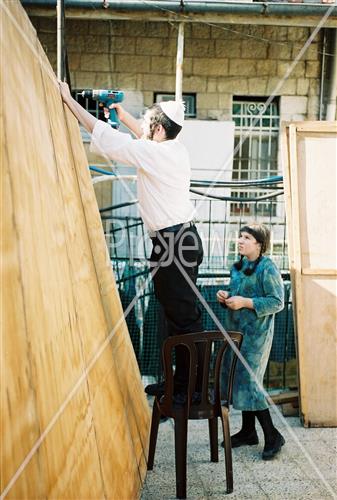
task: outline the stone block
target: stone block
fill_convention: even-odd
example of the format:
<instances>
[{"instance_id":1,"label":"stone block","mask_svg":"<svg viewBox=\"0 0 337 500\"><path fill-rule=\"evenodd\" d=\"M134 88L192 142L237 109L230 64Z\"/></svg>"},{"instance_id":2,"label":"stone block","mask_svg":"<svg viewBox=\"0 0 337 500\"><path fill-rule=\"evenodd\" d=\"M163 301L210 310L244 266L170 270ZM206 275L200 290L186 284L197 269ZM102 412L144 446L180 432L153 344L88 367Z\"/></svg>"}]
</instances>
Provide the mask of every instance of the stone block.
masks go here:
<instances>
[{"instance_id":1,"label":"stone block","mask_svg":"<svg viewBox=\"0 0 337 500\"><path fill-rule=\"evenodd\" d=\"M320 92L320 79L312 78L307 79L307 80L309 83L309 93L308 91L309 96L319 96Z\"/></svg>"},{"instance_id":2,"label":"stone block","mask_svg":"<svg viewBox=\"0 0 337 500\"><path fill-rule=\"evenodd\" d=\"M290 79L283 81L282 80L282 79L275 77L271 77L273 78L269 78L267 83L266 94L269 95L273 94L278 95L282 95L286 94L291 95L295 95L296 93L296 88L297 80L295 79Z\"/></svg>"},{"instance_id":3,"label":"stone block","mask_svg":"<svg viewBox=\"0 0 337 500\"><path fill-rule=\"evenodd\" d=\"M140 32L138 36L143 36L156 37L167 38L169 34L169 30L168 23L164 22L146 22L145 25L145 29L141 35Z\"/></svg>"},{"instance_id":4,"label":"stone block","mask_svg":"<svg viewBox=\"0 0 337 500\"><path fill-rule=\"evenodd\" d=\"M251 95L265 95L266 93L268 78L259 76L259 77L248 78L248 93Z\"/></svg>"},{"instance_id":5,"label":"stone block","mask_svg":"<svg viewBox=\"0 0 337 500\"><path fill-rule=\"evenodd\" d=\"M256 61L252 59L242 59L238 60L230 60L229 63L229 75L232 76L238 76L236 75L245 76L255 76L256 74Z\"/></svg>"},{"instance_id":6,"label":"stone block","mask_svg":"<svg viewBox=\"0 0 337 500\"><path fill-rule=\"evenodd\" d=\"M292 69L290 74L292 78L295 77L304 77L305 73L305 62L301 61L298 61L296 65ZM281 61L278 63L277 76L278 76L282 78L283 77L287 74L292 64L291 62L287 62Z\"/></svg>"},{"instance_id":7,"label":"stone block","mask_svg":"<svg viewBox=\"0 0 337 500\"><path fill-rule=\"evenodd\" d=\"M135 54L136 52L136 38L128 37L112 37L111 39L110 37L111 49L112 53L117 54Z\"/></svg>"},{"instance_id":8,"label":"stone block","mask_svg":"<svg viewBox=\"0 0 337 500\"><path fill-rule=\"evenodd\" d=\"M207 88L207 83L205 78L191 75L192 76L188 76L184 75L183 80L183 88L184 92L191 93L189 92L193 93L206 92Z\"/></svg>"},{"instance_id":9,"label":"stone block","mask_svg":"<svg viewBox=\"0 0 337 500\"><path fill-rule=\"evenodd\" d=\"M117 83L117 79L112 73L108 72L100 72L95 74L95 83L94 88L120 88L118 84Z\"/></svg>"},{"instance_id":10,"label":"stone block","mask_svg":"<svg viewBox=\"0 0 337 500\"><path fill-rule=\"evenodd\" d=\"M248 83L247 78L237 78L229 77L227 78L219 79L218 82L218 92L222 93L243 94L247 94L248 92Z\"/></svg>"},{"instance_id":11,"label":"stone block","mask_svg":"<svg viewBox=\"0 0 337 500\"><path fill-rule=\"evenodd\" d=\"M321 68L320 62L312 61L306 61L306 66L305 75L306 77L315 78L319 78L320 76L320 66Z\"/></svg>"},{"instance_id":12,"label":"stone block","mask_svg":"<svg viewBox=\"0 0 337 500\"><path fill-rule=\"evenodd\" d=\"M262 41L258 41L255 39L248 39L242 41L241 46L241 54L242 58L251 59L265 59L267 56L268 43Z\"/></svg>"},{"instance_id":13,"label":"stone block","mask_svg":"<svg viewBox=\"0 0 337 500\"><path fill-rule=\"evenodd\" d=\"M265 26L264 29L264 37L269 40L286 41L287 41L288 37L288 27L284 26Z\"/></svg>"},{"instance_id":14,"label":"stone block","mask_svg":"<svg viewBox=\"0 0 337 500\"><path fill-rule=\"evenodd\" d=\"M275 42L272 44L270 44L268 51L268 59L287 60L291 60L292 58L292 45L281 42L279 43Z\"/></svg>"},{"instance_id":15,"label":"stone block","mask_svg":"<svg viewBox=\"0 0 337 500\"><path fill-rule=\"evenodd\" d=\"M80 66L82 71L94 71L92 72L101 71L110 71L114 70L113 58L106 54L99 54L101 55L96 54L82 53L81 56Z\"/></svg>"},{"instance_id":16,"label":"stone block","mask_svg":"<svg viewBox=\"0 0 337 500\"><path fill-rule=\"evenodd\" d=\"M69 51L75 51L83 53L90 53L97 54L108 53L110 48L109 43L109 38L105 36L83 35L75 35L71 33L66 36L66 44Z\"/></svg>"},{"instance_id":17,"label":"stone block","mask_svg":"<svg viewBox=\"0 0 337 500\"><path fill-rule=\"evenodd\" d=\"M160 54L167 56L172 56L176 57L177 47L177 40L173 38L167 38L169 39L165 39L162 48L162 53ZM186 41L185 44L186 46Z\"/></svg>"},{"instance_id":18,"label":"stone block","mask_svg":"<svg viewBox=\"0 0 337 500\"><path fill-rule=\"evenodd\" d=\"M200 58L193 58L193 74L195 75L218 76L222 76L228 74L228 59L220 58L216 59Z\"/></svg>"},{"instance_id":19,"label":"stone block","mask_svg":"<svg viewBox=\"0 0 337 500\"><path fill-rule=\"evenodd\" d=\"M68 52L68 62L70 71L79 70L81 66L81 54L79 53Z\"/></svg>"},{"instance_id":20,"label":"stone block","mask_svg":"<svg viewBox=\"0 0 337 500\"><path fill-rule=\"evenodd\" d=\"M152 74L143 74L142 77L143 89L145 90L160 91L170 93L175 92L175 75L165 75L150 73Z\"/></svg>"},{"instance_id":21,"label":"stone block","mask_svg":"<svg viewBox=\"0 0 337 500\"><path fill-rule=\"evenodd\" d=\"M184 52L186 56L195 57L215 57L215 41L210 39L211 40L199 39L190 39L185 45Z\"/></svg>"},{"instance_id":22,"label":"stone block","mask_svg":"<svg viewBox=\"0 0 337 500\"><path fill-rule=\"evenodd\" d=\"M183 72L185 76L188 76L193 75L193 59L191 58L186 57L184 58L183 67ZM174 65L176 64L176 60L174 58Z\"/></svg>"},{"instance_id":23,"label":"stone block","mask_svg":"<svg viewBox=\"0 0 337 500\"><path fill-rule=\"evenodd\" d=\"M306 115L307 111L308 103L308 98L303 96L283 96L282 99L282 114L292 115L297 114Z\"/></svg>"},{"instance_id":24,"label":"stone block","mask_svg":"<svg viewBox=\"0 0 337 500\"><path fill-rule=\"evenodd\" d=\"M46 53L56 51L57 49L57 41L56 34L48 33L39 33L38 37L42 46Z\"/></svg>"},{"instance_id":25,"label":"stone block","mask_svg":"<svg viewBox=\"0 0 337 500\"><path fill-rule=\"evenodd\" d=\"M163 48L165 43L165 40L160 38L149 38L139 37L136 41L136 54L143 55L162 55Z\"/></svg>"},{"instance_id":26,"label":"stone block","mask_svg":"<svg viewBox=\"0 0 337 500\"><path fill-rule=\"evenodd\" d=\"M211 77L207 79L207 91L210 92L216 92L217 90L217 83L218 83L216 78L213 78Z\"/></svg>"},{"instance_id":27,"label":"stone block","mask_svg":"<svg viewBox=\"0 0 337 500\"><path fill-rule=\"evenodd\" d=\"M113 26L110 21L109 21L92 20L88 22L88 26L89 30L88 29L89 34L96 35L112 35L113 31Z\"/></svg>"},{"instance_id":28,"label":"stone block","mask_svg":"<svg viewBox=\"0 0 337 500\"><path fill-rule=\"evenodd\" d=\"M205 93L199 92L197 98L198 109L205 109L218 108L219 103L218 94L219 93L208 93L210 92Z\"/></svg>"},{"instance_id":29,"label":"stone block","mask_svg":"<svg viewBox=\"0 0 337 500\"><path fill-rule=\"evenodd\" d=\"M75 74L75 84L77 89L90 88L94 88L95 84L96 76L95 72L89 71L77 71Z\"/></svg>"},{"instance_id":30,"label":"stone block","mask_svg":"<svg viewBox=\"0 0 337 500\"><path fill-rule=\"evenodd\" d=\"M145 56L133 55L116 55L115 58L116 67L116 71L121 72L129 72L131 68L132 71L141 73L150 72L150 57Z\"/></svg>"},{"instance_id":31,"label":"stone block","mask_svg":"<svg viewBox=\"0 0 337 500\"><path fill-rule=\"evenodd\" d=\"M239 39L238 35L233 34L233 29L235 29L235 26L231 25L226 25L220 24L216 26L213 25L211 28L211 38L214 39L236 39L235 36Z\"/></svg>"},{"instance_id":32,"label":"stone block","mask_svg":"<svg viewBox=\"0 0 337 500\"><path fill-rule=\"evenodd\" d=\"M308 60L316 61L320 59L320 53L319 55L320 48L318 43L316 43L312 42L301 57L301 60L305 61ZM295 59L298 55L303 47L303 44L301 44L295 43L294 45L293 43L292 54L292 59Z\"/></svg>"},{"instance_id":33,"label":"stone block","mask_svg":"<svg viewBox=\"0 0 337 500\"><path fill-rule=\"evenodd\" d=\"M305 27L289 27L288 30L288 41L297 42L304 42L308 39L310 35L310 31L309 28Z\"/></svg>"},{"instance_id":34,"label":"stone block","mask_svg":"<svg viewBox=\"0 0 337 500\"><path fill-rule=\"evenodd\" d=\"M57 26L56 25L56 18L39 17L37 22L38 30L37 28L38 33L56 33ZM85 23L86 24L86 28L87 28L87 24Z\"/></svg>"},{"instance_id":35,"label":"stone block","mask_svg":"<svg viewBox=\"0 0 337 500\"><path fill-rule=\"evenodd\" d=\"M277 68L277 62L274 60L266 60L262 61L257 61L257 74L260 76L275 76Z\"/></svg>"},{"instance_id":36,"label":"stone block","mask_svg":"<svg viewBox=\"0 0 337 500\"><path fill-rule=\"evenodd\" d=\"M154 56L151 59L150 71L158 74L171 74L174 72L175 68L174 64L175 62L173 58L172 57Z\"/></svg>"},{"instance_id":37,"label":"stone block","mask_svg":"<svg viewBox=\"0 0 337 500\"><path fill-rule=\"evenodd\" d=\"M219 107L222 113L222 115L231 116L232 114L232 103L233 101L232 94L219 94Z\"/></svg>"},{"instance_id":38,"label":"stone block","mask_svg":"<svg viewBox=\"0 0 337 500\"><path fill-rule=\"evenodd\" d=\"M315 96L312 96L308 98L308 110L307 119L310 120L314 121L318 119L319 115L319 98Z\"/></svg>"},{"instance_id":39,"label":"stone block","mask_svg":"<svg viewBox=\"0 0 337 500\"><path fill-rule=\"evenodd\" d=\"M71 33L78 35L88 35L89 33L89 22L85 20L73 19L66 21L66 32ZM56 28L56 19L54 20L55 24L55 30Z\"/></svg>"},{"instance_id":40,"label":"stone block","mask_svg":"<svg viewBox=\"0 0 337 500\"><path fill-rule=\"evenodd\" d=\"M194 39L210 39L211 28L209 25L198 23L192 23L191 28L191 37Z\"/></svg>"},{"instance_id":41,"label":"stone block","mask_svg":"<svg viewBox=\"0 0 337 500\"><path fill-rule=\"evenodd\" d=\"M239 40L226 40L219 39L215 40L215 53L216 57L237 58L239 58L241 54L241 41Z\"/></svg>"},{"instance_id":42,"label":"stone block","mask_svg":"<svg viewBox=\"0 0 337 500\"><path fill-rule=\"evenodd\" d=\"M298 78L297 81L297 94L300 95L308 95L309 87L309 79L305 78Z\"/></svg>"},{"instance_id":43,"label":"stone block","mask_svg":"<svg viewBox=\"0 0 337 500\"><path fill-rule=\"evenodd\" d=\"M138 88L137 83L137 75L133 73L118 73L115 75L115 79L117 88L124 90L135 90Z\"/></svg>"}]
</instances>

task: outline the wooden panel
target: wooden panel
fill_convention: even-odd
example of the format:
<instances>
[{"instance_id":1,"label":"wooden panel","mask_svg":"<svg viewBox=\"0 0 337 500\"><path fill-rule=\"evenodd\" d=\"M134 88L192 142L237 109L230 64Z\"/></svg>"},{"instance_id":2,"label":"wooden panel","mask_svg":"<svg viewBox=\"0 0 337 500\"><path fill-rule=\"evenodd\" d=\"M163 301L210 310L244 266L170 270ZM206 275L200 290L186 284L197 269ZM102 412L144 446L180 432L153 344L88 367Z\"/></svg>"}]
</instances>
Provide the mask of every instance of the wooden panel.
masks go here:
<instances>
[{"instance_id":1,"label":"wooden panel","mask_svg":"<svg viewBox=\"0 0 337 500\"><path fill-rule=\"evenodd\" d=\"M282 155L284 170L291 274L295 307L295 319L297 339L297 350L299 369L300 404L303 421L305 426L337 426L337 361L336 357L337 337L337 265L336 242L337 238L336 217L336 188L337 124L329 122L303 122L284 125L282 133Z\"/></svg>"},{"instance_id":2,"label":"wooden panel","mask_svg":"<svg viewBox=\"0 0 337 500\"><path fill-rule=\"evenodd\" d=\"M2 29L1 48L3 71L1 82L2 102L1 148L3 165L1 182L3 210L1 221L2 247L2 306L3 310L1 428L5 429L2 445L1 492L11 498L137 498L145 475L149 425L149 411L108 257L98 209L77 122L62 105L56 80L26 14L17 0L1 3Z\"/></svg>"}]
</instances>

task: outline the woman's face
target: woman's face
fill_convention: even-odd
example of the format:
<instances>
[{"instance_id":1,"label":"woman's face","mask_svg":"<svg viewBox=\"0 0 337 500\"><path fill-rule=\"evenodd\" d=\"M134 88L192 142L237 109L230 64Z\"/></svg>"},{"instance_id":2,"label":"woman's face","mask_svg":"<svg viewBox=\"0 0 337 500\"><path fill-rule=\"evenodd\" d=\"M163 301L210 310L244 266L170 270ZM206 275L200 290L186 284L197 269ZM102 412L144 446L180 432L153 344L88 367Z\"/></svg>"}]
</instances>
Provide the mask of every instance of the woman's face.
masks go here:
<instances>
[{"instance_id":1,"label":"woman's face","mask_svg":"<svg viewBox=\"0 0 337 500\"><path fill-rule=\"evenodd\" d=\"M248 258L248 260L256 260L260 254L261 244L257 242L253 235L244 231L240 233L238 241L238 247L240 255L244 256Z\"/></svg>"}]
</instances>

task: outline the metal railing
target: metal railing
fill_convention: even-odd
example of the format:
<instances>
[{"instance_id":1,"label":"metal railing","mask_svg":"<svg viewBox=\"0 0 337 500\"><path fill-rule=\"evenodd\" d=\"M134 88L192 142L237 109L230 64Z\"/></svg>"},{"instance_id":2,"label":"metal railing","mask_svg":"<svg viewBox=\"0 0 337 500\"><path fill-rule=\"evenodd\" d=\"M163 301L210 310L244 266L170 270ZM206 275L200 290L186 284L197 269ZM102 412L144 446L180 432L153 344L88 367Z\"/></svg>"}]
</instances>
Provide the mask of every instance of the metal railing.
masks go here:
<instances>
[{"instance_id":1,"label":"metal railing","mask_svg":"<svg viewBox=\"0 0 337 500\"><path fill-rule=\"evenodd\" d=\"M204 259L199 271L198 287L202 295L220 320L223 320L224 311L216 301L216 292L228 283L230 269L238 254L237 241L240 228L243 224L257 219L270 227L272 236L270 256L280 269L284 280L285 294L285 309L275 317L274 340L265 380L266 386L270 389L285 390L297 386L296 362L291 292L289 277L285 213L281 177L276 177L266 182L257 181L243 184L247 193L251 190L253 196L248 199L230 196L233 189L237 192L237 183L220 183L208 193L209 185L206 181L196 181L192 183L191 190L194 194L193 202L196 208L195 221L204 245ZM155 298L149 271L148 261L152 245L138 212L137 200L105 207L100 210L108 248L124 310L138 293L138 300L126 319L142 376L158 378L161 374L160 351L161 342L165 336L165 323L162 310ZM208 314L203 310L204 328L211 329L214 325ZM238 209L233 212L233 203Z\"/></svg>"}]
</instances>

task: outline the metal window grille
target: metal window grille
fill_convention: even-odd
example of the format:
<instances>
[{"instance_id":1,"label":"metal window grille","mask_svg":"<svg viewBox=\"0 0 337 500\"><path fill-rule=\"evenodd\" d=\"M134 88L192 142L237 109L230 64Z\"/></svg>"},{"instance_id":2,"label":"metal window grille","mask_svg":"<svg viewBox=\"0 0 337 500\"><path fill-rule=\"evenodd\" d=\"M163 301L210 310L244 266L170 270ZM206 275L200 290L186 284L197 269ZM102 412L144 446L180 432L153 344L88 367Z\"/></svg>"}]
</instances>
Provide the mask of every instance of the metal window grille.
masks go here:
<instances>
[{"instance_id":1,"label":"metal window grille","mask_svg":"<svg viewBox=\"0 0 337 500\"><path fill-rule=\"evenodd\" d=\"M183 94L182 97L185 104L186 109L185 112L185 117L190 118L195 118L196 116L196 94ZM164 101L173 100L175 99L175 95L171 93L155 93L154 96L154 102L158 103Z\"/></svg>"},{"instance_id":2,"label":"metal window grille","mask_svg":"<svg viewBox=\"0 0 337 500\"><path fill-rule=\"evenodd\" d=\"M279 116L278 103L275 101L266 106L264 101L252 98L248 99L238 97L233 99L233 107L232 114L235 125L235 136L232 180L254 180L272 176L278 174L278 146L279 124L280 120ZM231 203L231 215L252 215L252 203ZM276 204L273 205L260 203L258 207L258 213L254 213L254 215L263 216L276 216ZM232 191L232 196L245 197L253 197L257 194L248 189L243 191Z\"/></svg>"},{"instance_id":3,"label":"metal window grille","mask_svg":"<svg viewBox=\"0 0 337 500\"><path fill-rule=\"evenodd\" d=\"M74 99L91 114L97 118L99 119L103 119L104 121L104 116L103 107L99 106L99 102L90 98L85 98L81 95L80 95L84 89L76 89L71 92Z\"/></svg>"}]
</instances>

